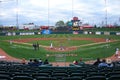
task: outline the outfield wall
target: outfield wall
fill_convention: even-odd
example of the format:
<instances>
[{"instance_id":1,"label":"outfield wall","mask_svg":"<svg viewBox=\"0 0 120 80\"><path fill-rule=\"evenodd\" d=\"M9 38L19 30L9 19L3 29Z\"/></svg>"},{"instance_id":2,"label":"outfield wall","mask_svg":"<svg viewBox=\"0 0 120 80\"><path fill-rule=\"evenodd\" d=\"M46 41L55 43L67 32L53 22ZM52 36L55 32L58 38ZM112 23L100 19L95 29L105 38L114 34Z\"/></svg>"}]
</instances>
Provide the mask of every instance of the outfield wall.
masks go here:
<instances>
[{"instance_id":1,"label":"outfield wall","mask_svg":"<svg viewBox=\"0 0 120 80\"><path fill-rule=\"evenodd\" d=\"M42 35L42 33L40 32L10 32L2 33L1 31L0 36L9 36L22 35L20 36L25 35ZM77 33L82 34L88 34L101 35L120 35L120 32L109 32L105 31L105 32L98 31L94 32L88 31L80 31ZM53 32L50 34L73 34L72 30L71 32ZM47 35L48 35L48 34L47 33Z\"/></svg>"},{"instance_id":2,"label":"outfield wall","mask_svg":"<svg viewBox=\"0 0 120 80\"><path fill-rule=\"evenodd\" d=\"M98 31L94 32L88 31L84 31L83 34L89 34L102 35L120 35L120 32L109 32L105 31L105 32Z\"/></svg>"}]
</instances>

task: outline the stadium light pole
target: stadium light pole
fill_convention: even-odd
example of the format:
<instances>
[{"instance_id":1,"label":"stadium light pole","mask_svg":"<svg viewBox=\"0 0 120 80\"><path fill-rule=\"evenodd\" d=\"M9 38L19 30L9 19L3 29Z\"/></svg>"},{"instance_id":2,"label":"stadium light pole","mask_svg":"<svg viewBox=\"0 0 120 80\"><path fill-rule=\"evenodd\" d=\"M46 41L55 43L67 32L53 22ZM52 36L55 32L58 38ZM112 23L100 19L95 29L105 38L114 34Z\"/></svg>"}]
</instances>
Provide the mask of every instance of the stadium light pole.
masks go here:
<instances>
[{"instance_id":1,"label":"stadium light pole","mask_svg":"<svg viewBox=\"0 0 120 80\"><path fill-rule=\"evenodd\" d=\"M74 15L74 0L72 0L72 19Z\"/></svg>"},{"instance_id":2,"label":"stadium light pole","mask_svg":"<svg viewBox=\"0 0 120 80\"><path fill-rule=\"evenodd\" d=\"M49 10L50 6L50 1L48 0L48 28L49 26L50 20L49 22L50 14L49 16L50 12L50 8Z\"/></svg>"},{"instance_id":3,"label":"stadium light pole","mask_svg":"<svg viewBox=\"0 0 120 80\"><path fill-rule=\"evenodd\" d=\"M105 0L105 27L107 27L107 1Z\"/></svg>"},{"instance_id":4,"label":"stadium light pole","mask_svg":"<svg viewBox=\"0 0 120 80\"><path fill-rule=\"evenodd\" d=\"M16 0L16 8L14 10L16 14L16 27L18 31L19 29L19 25L18 14L19 10L18 5L18 0Z\"/></svg>"},{"instance_id":5,"label":"stadium light pole","mask_svg":"<svg viewBox=\"0 0 120 80\"><path fill-rule=\"evenodd\" d=\"M16 25L17 31L19 28L18 17L18 0L16 0Z\"/></svg>"},{"instance_id":6,"label":"stadium light pole","mask_svg":"<svg viewBox=\"0 0 120 80\"><path fill-rule=\"evenodd\" d=\"M2 1L0 1L0 5L1 5ZM0 14L0 16L2 15ZM1 11L1 8L0 11ZM0 12L0 13L2 13ZM1 6L0 6L1 7Z\"/></svg>"}]
</instances>

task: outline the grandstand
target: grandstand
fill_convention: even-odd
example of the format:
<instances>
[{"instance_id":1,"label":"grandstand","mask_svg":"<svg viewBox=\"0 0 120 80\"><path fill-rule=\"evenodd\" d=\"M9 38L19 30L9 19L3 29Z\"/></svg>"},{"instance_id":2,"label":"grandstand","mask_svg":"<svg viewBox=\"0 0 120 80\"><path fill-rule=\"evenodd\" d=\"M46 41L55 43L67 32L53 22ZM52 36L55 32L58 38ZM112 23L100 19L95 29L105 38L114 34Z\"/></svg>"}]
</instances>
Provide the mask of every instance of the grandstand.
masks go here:
<instances>
[{"instance_id":1,"label":"grandstand","mask_svg":"<svg viewBox=\"0 0 120 80\"><path fill-rule=\"evenodd\" d=\"M120 63L117 62L113 63L117 66L111 67L105 67L99 68L95 66L88 64L87 64L83 66L77 65L79 66L71 65L68 67L54 67L51 65L32 66L31 66L27 64L23 64L16 62L10 62L4 61L0 61L0 80L119 80L120 78L120 69L119 67Z\"/></svg>"}]
</instances>

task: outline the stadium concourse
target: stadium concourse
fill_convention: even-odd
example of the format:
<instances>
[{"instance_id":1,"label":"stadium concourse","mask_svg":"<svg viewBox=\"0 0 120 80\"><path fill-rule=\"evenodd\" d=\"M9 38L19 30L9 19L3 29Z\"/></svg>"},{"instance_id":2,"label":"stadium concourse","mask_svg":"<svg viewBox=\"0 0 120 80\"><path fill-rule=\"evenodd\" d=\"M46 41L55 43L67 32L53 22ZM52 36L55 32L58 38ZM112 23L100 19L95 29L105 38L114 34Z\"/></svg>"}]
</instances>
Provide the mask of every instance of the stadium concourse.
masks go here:
<instances>
[{"instance_id":1,"label":"stadium concourse","mask_svg":"<svg viewBox=\"0 0 120 80\"><path fill-rule=\"evenodd\" d=\"M21 62L23 60L15 58L8 55L5 51L0 48L0 61L5 60L6 61L10 61ZM73 63L71 62L52 62L51 64L54 66L69 66L69 64ZM108 60L113 61L119 61L120 59L120 50L119 53L117 56L115 54L112 56L105 59L107 60L110 61ZM90 64L93 64L95 62L93 61L88 61L84 63Z\"/></svg>"}]
</instances>

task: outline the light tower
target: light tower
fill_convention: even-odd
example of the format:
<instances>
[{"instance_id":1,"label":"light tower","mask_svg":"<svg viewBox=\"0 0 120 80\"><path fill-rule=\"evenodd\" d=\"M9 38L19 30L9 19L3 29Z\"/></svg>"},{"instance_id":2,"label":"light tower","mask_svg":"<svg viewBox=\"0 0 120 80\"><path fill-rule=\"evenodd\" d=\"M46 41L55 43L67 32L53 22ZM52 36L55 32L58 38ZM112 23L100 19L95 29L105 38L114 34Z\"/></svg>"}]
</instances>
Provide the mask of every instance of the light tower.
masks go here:
<instances>
[{"instance_id":1,"label":"light tower","mask_svg":"<svg viewBox=\"0 0 120 80\"><path fill-rule=\"evenodd\" d=\"M105 27L107 27L107 16L108 18L107 11L107 1L105 0Z\"/></svg>"},{"instance_id":2,"label":"light tower","mask_svg":"<svg viewBox=\"0 0 120 80\"><path fill-rule=\"evenodd\" d=\"M19 29L19 25L18 18L18 0L16 0L16 28Z\"/></svg>"},{"instance_id":3,"label":"light tower","mask_svg":"<svg viewBox=\"0 0 120 80\"><path fill-rule=\"evenodd\" d=\"M49 10L50 6L50 1L48 0L48 15L47 13L48 17L48 26L49 28L49 23L50 21L49 22L50 14L49 16L50 12L50 8Z\"/></svg>"},{"instance_id":4,"label":"light tower","mask_svg":"<svg viewBox=\"0 0 120 80\"><path fill-rule=\"evenodd\" d=\"M72 0L72 19L74 15L74 0Z\"/></svg>"}]
</instances>

